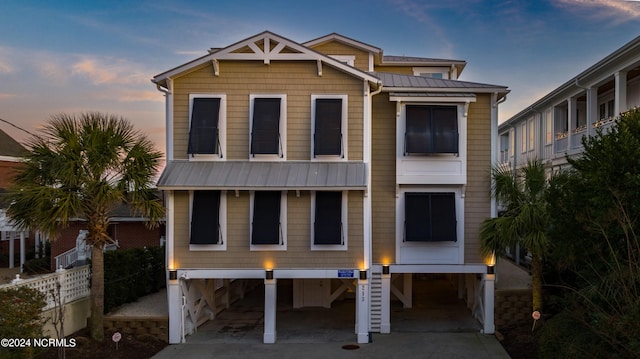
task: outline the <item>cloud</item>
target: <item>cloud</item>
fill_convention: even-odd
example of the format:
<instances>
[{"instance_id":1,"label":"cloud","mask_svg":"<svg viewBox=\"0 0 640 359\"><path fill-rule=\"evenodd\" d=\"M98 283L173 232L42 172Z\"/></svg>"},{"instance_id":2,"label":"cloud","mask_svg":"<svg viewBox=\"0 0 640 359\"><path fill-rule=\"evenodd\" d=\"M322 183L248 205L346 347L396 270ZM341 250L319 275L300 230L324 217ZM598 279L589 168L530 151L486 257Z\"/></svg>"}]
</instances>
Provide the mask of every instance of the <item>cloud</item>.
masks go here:
<instances>
[{"instance_id":1,"label":"cloud","mask_svg":"<svg viewBox=\"0 0 640 359\"><path fill-rule=\"evenodd\" d=\"M590 18L610 20L616 23L620 23L640 19L640 2L636 1L614 0L555 0L557 5L577 14Z\"/></svg>"},{"instance_id":2,"label":"cloud","mask_svg":"<svg viewBox=\"0 0 640 359\"><path fill-rule=\"evenodd\" d=\"M10 62L7 58L11 51L8 49L4 47L0 47L0 74L6 74L11 73L15 71L14 67L12 66Z\"/></svg>"},{"instance_id":3,"label":"cloud","mask_svg":"<svg viewBox=\"0 0 640 359\"><path fill-rule=\"evenodd\" d=\"M137 84L148 84L148 80L149 76L143 71L141 67L126 60L111 58L85 57L73 64L72 69L74 74L85 76L95 85L116 84L126 85Z\"/></svg>"},{"instance_id":4,"label":"cloud","mask_svg":"<svg viewBox=\"0 0 640 359\"><path fill-rule=\"evenodd\" d=\"M0 93L0 100L11 98L15 97L16 95L17 94L7 93Z\"/></svg>"},{"instance_id":5,"label":"cloud","mask_svg":"<svg viewBox=\"0 0 640 359\"><path fill-rule=\"evenodd\" d=\"M123 89L121 90L117 90L111 93L106 94L108 97L116 99L117 101L126 102L140 102L144 101L157 102L165 102L164 97L160 91L146 90Z\"/></svg>"}]
</instances>

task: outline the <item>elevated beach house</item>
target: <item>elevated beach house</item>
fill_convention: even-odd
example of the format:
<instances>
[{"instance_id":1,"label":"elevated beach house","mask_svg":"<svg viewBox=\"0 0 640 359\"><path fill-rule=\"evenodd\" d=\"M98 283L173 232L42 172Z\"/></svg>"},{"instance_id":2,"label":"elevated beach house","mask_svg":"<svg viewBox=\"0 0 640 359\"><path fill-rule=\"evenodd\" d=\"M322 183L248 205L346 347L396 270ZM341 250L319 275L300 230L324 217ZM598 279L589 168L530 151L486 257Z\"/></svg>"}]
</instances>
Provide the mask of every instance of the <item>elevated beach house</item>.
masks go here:
<instances>
[{"instance_id":1,"label":"elevated beach house","mask_svg":"<svg viewBox=\"0 0 640 359\"><path fill-rule=\"evenodd\" d=\"M490 197L490 166L497 161L498 107L509 91L505 86L459 81L465 61L384 55L380 48L334 33L302 44L267 31L222 48L211 49L206 55L155 76L153 81L166 96L167 164L157 186L165 192L170 343L179 343L202 322L215 317L218 294L232 290L233 283L256 283L264 289L264 343L277 341L276 323L279 285L291 285L293 308L330 307L335 300L352 299L355 337L359 343L368 342L371 332L388 333L394 328L390 302L399 300L406 309L412 306L412 284L417 276L439 275L455 285L457 297L464 299L485 333L493 333L493 274L479 250L479 227L482 220L495 214L495 205Z\"/></svg>"}]
</instances>

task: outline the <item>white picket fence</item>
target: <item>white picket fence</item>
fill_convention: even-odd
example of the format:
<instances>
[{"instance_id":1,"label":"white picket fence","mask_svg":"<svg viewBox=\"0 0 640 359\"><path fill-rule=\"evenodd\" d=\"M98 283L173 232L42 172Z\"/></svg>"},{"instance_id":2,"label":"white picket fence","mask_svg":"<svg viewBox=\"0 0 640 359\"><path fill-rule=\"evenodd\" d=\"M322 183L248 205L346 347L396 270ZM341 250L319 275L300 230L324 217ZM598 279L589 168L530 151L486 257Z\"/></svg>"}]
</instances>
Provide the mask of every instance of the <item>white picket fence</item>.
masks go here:
<instances>
[{"instance_id":1,"label":"white picket fence","mask_svg":"<svg viewBox=\"0 0 640 359\"><path fill-rule=\"evenodd\" d=\"M55 293L58 281L61 284L60 291L64 303L69 303L75 300L90 296L90 265L85 266L74 268L67 270L62 269L50 274L22 280L15 280L10 284L0 285L0 290L9 288L13 288L21 286L27 286L37 290L46 295L47 306L42 309L47 310L55 307L54 297L51 292Z\"/></svg>"}]
</instances>

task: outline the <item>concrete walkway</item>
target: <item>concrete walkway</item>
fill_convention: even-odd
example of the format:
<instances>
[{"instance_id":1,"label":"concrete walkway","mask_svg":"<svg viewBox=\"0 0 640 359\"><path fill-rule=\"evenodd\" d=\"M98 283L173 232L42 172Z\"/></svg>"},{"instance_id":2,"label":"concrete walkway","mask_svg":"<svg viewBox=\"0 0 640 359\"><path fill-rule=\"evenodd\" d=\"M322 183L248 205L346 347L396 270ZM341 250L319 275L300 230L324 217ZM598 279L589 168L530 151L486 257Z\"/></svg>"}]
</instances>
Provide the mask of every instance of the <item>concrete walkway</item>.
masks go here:
<instances>
[{"instance_id":1,"label":"concrete walkway","mask_svg":"<svg viewBox=\"0 0 640 359\"><path fill-rule=\"evenodd\" d=\"M510 358L504 349L498 342L494 336L475 333L394 333L390 334L373 334L372 343L355 345L354 343L334 342L312 343L284 343L266 344L256 343L252 344L244 343L201 343L170 345L153 357L154 359L221 358L251 358L274 359L297 358L311 359L320 358L324 359L357 358L379 358L383 359L396 358L464 359L501 359ZM357 349L343 349L347 345L354 345Z\"/></svg>"}]
</instances>

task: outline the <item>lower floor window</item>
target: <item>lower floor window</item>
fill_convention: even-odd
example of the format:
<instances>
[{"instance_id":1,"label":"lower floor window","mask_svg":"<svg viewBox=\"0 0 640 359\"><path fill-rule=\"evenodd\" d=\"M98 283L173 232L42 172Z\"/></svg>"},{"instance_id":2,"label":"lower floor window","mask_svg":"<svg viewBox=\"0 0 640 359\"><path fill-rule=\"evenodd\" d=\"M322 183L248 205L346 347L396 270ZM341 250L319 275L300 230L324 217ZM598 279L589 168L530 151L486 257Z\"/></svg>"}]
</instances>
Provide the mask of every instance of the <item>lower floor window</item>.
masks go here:
<instances>
[{"instance_id":1,"label":"lower floor window","mask_svg":"<svg viewBox=\"0 0 640 359\"><path fill-rule=\"evenodd\" d=\"M251 244L256 245L272 245L283 244L283 240L281 224L281 191L256 191L254 196L251 237Z\"/></svg>"},{"instance_id":2,"label":"lower floor window","mask_svg":"<svg viewBox=\"0 0 640 359\"><path fill-rule=\"evenodd\" d=\"M435 193L407 192L405 195L405 233L404 237L405 241L429 242L442 241L457 241L457 237L456 228L457 226L455 204L455 193Z\"/></svg>"},{"instance_id":3,"label":"lower floor window","mask_svg":"<svg viewBox=\"0 0 640 359\"><path fill-rule=\"evenodd\" d=\"M191 217L190 238L190 244L221 244L222 236L221 236L219 216L220 214L220 204L221 192L213 190L200 190L193 192L192 213Z\"/></svg>"},{"instance_id":4,"label":"lower floor window","mask_svg":"<svg viewBox=\"0 0 640 359\"><path fill-rule=\"evenodd\" d=\"M314 245L340 245L344 244L342 224L342 192L316 191L315 208L314 239Z\"/></svg>"}]
</instances>

